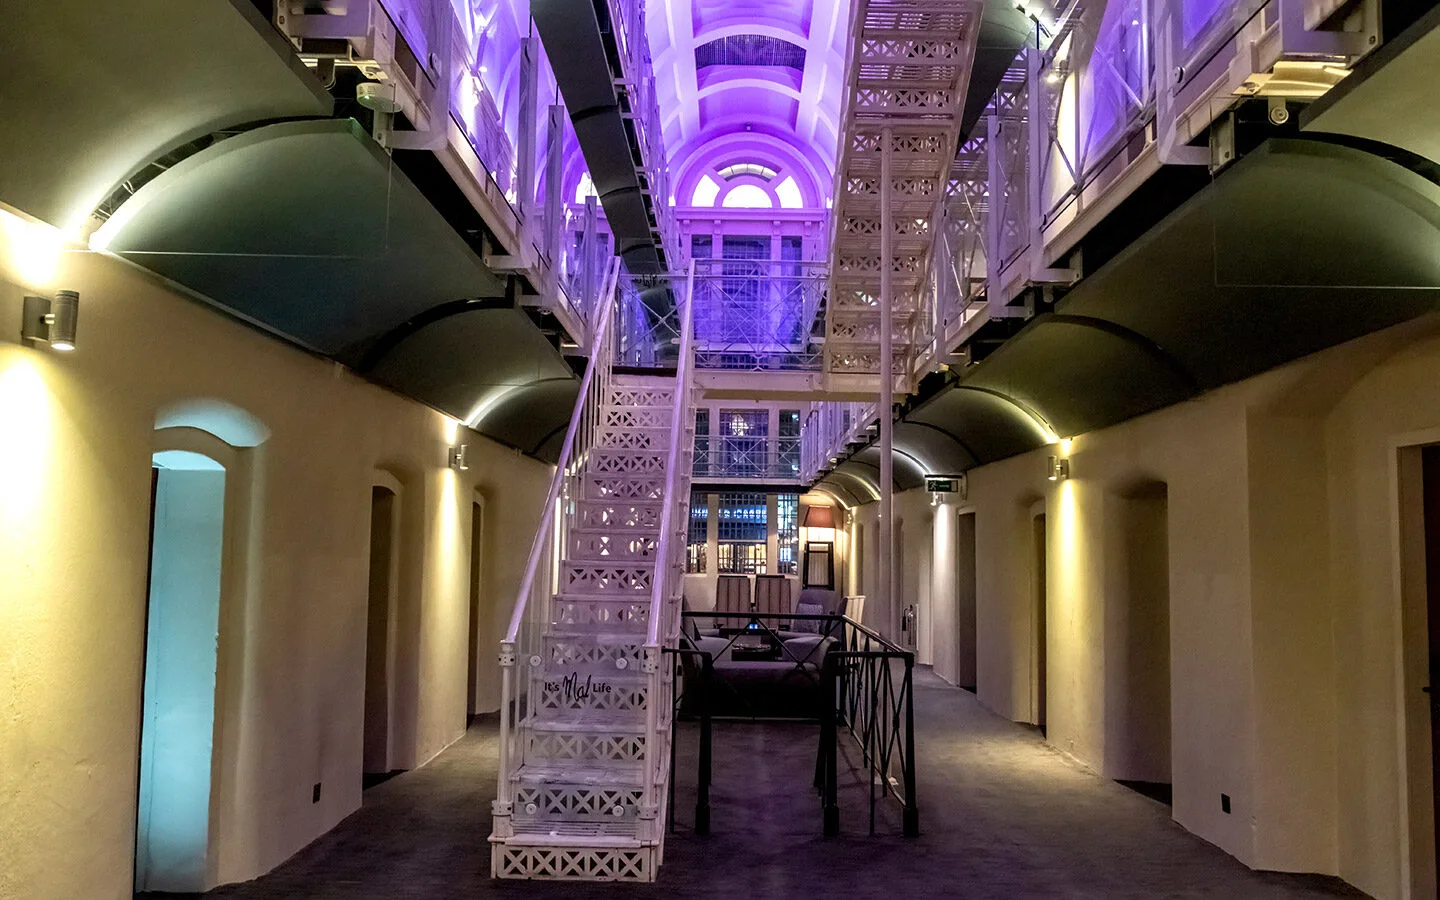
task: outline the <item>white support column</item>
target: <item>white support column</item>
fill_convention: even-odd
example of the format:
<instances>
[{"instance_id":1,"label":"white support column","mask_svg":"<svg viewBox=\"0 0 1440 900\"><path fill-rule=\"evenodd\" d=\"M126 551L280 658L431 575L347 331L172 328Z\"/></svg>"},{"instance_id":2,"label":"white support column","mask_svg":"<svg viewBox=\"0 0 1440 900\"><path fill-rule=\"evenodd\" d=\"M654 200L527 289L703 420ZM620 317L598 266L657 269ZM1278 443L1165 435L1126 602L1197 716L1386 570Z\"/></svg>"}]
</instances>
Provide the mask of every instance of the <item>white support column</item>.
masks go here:
<instances>
[{"instance_id":1,"label":"white support column","mask_svg":"<svg viewBox=\"0 0 1440 900\"><path fill-rule=\"evenodd\" d=\"M602 266L604 255L597 252L598 228L598 197L590 196L585 199L584 227L582 243L583 252L581 263L582 297L579 301L585 314L592 324L598 320L598 302L596 296L602 275L599 270Z\"/></svg>"},{"instance_id":2,"label":"white support column","mask_svg":"<svg viewBox=\"0 0 1440 900\"><path fill-rule=\"evenodd\" d=\"M531 226L530 218L534 210L538 75L536 39L532 37L521 38L519 93L520 97L516 192L522 222Z\"/></svg>"},{"instance_id":3,"label":"white support column","mask_svg":"<svg viewBox=\"0 0 1440 900\"><path fill-rule=\"evenodd\" d=\"M881 133L880 188L880 376L880 402L879 406L881 462L880 467L880 523L881 545L877 554L879 577L892 638L899 635L899 610L894 591L894 557L893 476L893 413L894 373L892 268L893 264L892 243L893 217L891 212L893 131L887 126Z\"/></svg>"},{"instance_id":4,"label":"white support column","mask_svg":"<svg viewBox=\"0 0 1440 900\"><path fill-rule=\"evenodd\" d=\"M562 105L556 104L549 106L546 139L546 177L544 251L553 272L558 275L563 251L562 237L564 222L563 189L563 133L565 109Z\"/></svg>"},{"instance_id":5,"label":"white support column","mask_svg":"<svg viewBox=\"0 0 1440 900\"><path fill-rule=\"evenodd\" d=\"M993 318L1002 313L1006 300L1001 272L1003 265L1003 255L1001 247L1002 222L1006 197L1002 158L1002 127L999 115L992 112L986 118L989 213L986 217L985 230L987 277L987 305Z\"/></svg>"}]
</instances>

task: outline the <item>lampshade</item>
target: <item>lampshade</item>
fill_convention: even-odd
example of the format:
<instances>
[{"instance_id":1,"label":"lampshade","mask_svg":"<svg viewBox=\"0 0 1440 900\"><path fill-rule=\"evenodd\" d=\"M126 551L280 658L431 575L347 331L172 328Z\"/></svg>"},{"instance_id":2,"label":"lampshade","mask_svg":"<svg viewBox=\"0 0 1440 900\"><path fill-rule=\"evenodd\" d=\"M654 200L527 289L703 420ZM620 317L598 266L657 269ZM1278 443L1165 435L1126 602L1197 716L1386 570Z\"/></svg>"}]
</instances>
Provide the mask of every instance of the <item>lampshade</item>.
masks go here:
<instances>
[{"instance_id":1,"label":"lampshade","mask_svg":"<svg viewBox=\"0 0 1440 900\"><path fill-rule=\"evenodd\" d=\"M832 506L809 506L806 510L803 525L808 528L834 528L834 520Z\"/></svg>"}]
</instances>

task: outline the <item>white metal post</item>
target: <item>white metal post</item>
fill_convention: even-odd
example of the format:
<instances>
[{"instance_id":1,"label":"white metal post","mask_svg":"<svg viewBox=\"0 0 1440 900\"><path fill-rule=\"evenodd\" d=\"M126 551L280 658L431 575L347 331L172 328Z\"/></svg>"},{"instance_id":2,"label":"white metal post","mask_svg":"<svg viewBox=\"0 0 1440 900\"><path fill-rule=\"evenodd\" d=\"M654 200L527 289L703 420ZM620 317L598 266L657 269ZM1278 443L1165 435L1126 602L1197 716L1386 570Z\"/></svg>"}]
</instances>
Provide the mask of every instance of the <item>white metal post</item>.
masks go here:
<instances>
[{"instance_id":1,"label":"white metal post","mask_svg":"<svg viewBox=\"0 0 1440 900\"><path fill-rule=\"evenodd\" d=\"M562 156L565 109L562 105L554 104L549 107L546 141L546 179L544 249L552 270L558 274L563 248L564 211L562 182L563 178Z\"/></svg>"},{"instance_id":2,"label":"white metal post","mask_svg":"<svg viewBox=\"0 0 1440 900\"><path fill-rule=\"evenodd\" d=\"M528 224L530 215L534 209L538 76L537 56L534 37L521 38L519 96L520 94L518 157L517 162L517 198L522 219Z\"/></svg>"},{"instance_id":3,"label":"white metal post","mask_svg":"<svg viewBox=\"0 0 1440 900\"><path fill-rule=\"evenodd\" d=\"M893 431L894 353L892 327L894 298L892 292L892 238L893 224L891 211L893 131L887 126L881 133L880 187L880 356L880 407L879 411L881 455L880 474L880 522L881 544L878 555L879 583L884 593L892 635L898 635L898 601L893 592L894 580L893 463L892 455Z\"/></svg>"}]
</instances>

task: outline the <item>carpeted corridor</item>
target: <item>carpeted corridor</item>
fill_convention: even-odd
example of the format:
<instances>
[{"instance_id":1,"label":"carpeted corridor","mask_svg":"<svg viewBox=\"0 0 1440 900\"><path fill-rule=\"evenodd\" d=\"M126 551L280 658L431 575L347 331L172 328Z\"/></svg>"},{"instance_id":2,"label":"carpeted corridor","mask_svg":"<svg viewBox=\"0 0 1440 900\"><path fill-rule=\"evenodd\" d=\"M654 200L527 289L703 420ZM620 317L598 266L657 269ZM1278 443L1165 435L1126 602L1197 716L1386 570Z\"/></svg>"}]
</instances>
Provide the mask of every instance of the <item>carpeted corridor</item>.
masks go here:
<instances>
[{"instance_id":1,"label":"carpeted corridor","mask_svg":"<svg viewBox=\"0 0 1440 900\"><path fill-rule=\"evenodd\" d=\"M1044 745L1036 730L1013 724L984 711L972 695L944 684L926 672L918 676L916 709L922 836L911 841L900 836L898 809L887 807L870 838L863 788L853 774L842 800L842 838L822 839L819 800L811 788L818 728L799 724L716 723L712 834L693 835L695 729L683 732L676 803L678 832L670 837L657 885L497 882L488 878L490 803L495 787L495 725L484 722L425 768L397 777L366 792L362 809L274 872L255 882L223 888L207 896L248 900L514 897L875 898L1280 898L1362 896L1335 879L1254 872L1170 821L1167 807L1089 772Z\"/></svg>"}]
</instances>

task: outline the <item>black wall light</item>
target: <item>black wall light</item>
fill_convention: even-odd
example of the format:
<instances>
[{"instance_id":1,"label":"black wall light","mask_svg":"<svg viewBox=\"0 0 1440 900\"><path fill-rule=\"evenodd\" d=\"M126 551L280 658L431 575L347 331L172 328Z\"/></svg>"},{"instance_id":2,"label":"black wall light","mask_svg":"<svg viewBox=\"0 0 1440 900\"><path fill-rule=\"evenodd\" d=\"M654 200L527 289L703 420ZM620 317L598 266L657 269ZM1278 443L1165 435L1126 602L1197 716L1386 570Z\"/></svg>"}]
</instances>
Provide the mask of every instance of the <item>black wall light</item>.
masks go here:
<instances>
[{"instance_id":1,"label":"black wall light","mask_svg":"<svg viewBox=\"0 0 1440 900\"><path fill-rule=\"evenodd\" d=\"M71 351L75 349L76 332L78 319L79 294L75 291L61 290L52 299L36 296L25 296L24 301L21 334L22 339L32 342L41 341L47 342L57 351Z\"/></svg>"}]
</instances>

